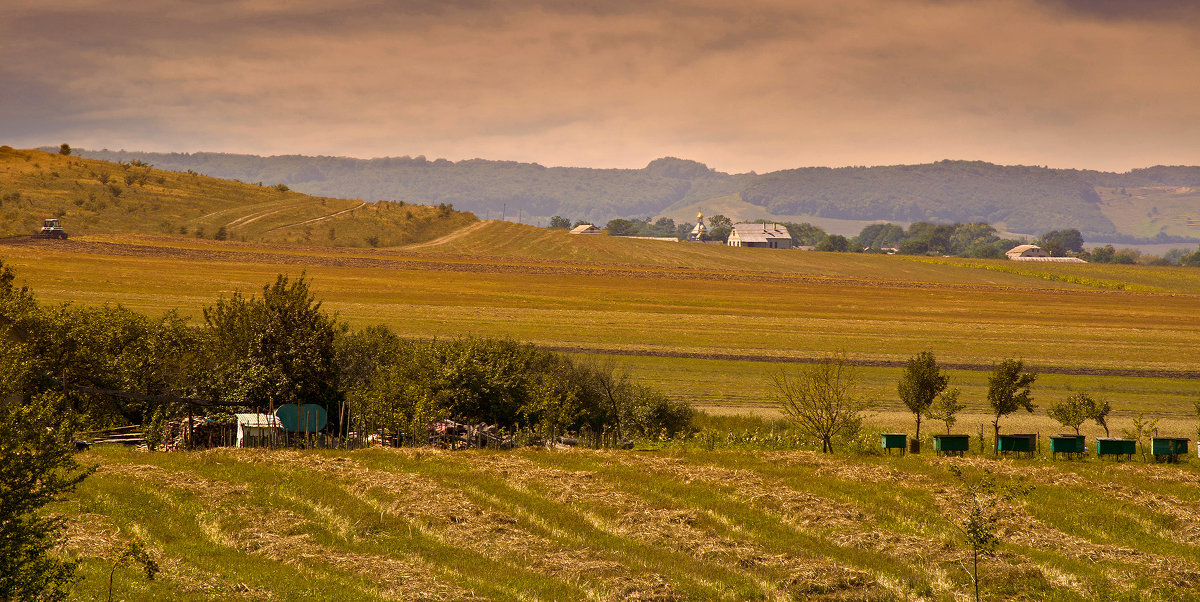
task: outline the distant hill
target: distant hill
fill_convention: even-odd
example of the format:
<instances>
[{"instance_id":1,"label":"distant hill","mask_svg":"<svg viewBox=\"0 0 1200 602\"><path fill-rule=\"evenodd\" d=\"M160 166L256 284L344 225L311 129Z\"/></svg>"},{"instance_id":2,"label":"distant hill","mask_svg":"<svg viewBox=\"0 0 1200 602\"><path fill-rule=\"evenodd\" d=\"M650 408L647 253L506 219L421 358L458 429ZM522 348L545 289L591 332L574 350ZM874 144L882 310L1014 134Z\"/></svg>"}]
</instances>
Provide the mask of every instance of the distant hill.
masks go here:
<instances>
[{"instance_id":1,"label":"distant hill","mask_svg":"<svg viewBox=\"0 0 1200 602\"><path fill-rule=\"evenodd\" d=\"M746 214L735 217L749 219L769 216L803 222L805 217L856 221L941 222L985 221L1010 232L1033 234L1064 228L1079 228L1088 240L1181 242L1200 240L1200 167L1154 167L1122 173L996 165L977 161L942 161L930 164L868 167L790 169L766 174L726 174L694 161L672 158L657 159L642 169L549 168L536 164L476 159L457 162L406 157L363 160L339 157L276 156L266 157L218 153L150 153L107 151L79 151L81 155L115 161L139 160L167 170L191 171L249 182L280 183L312 194L427 204L447 203L493 219L523 216L528 223L556 215L603 224L609 219L681 214L706 205L730 206L729 199L739 200Z\"/></svg>"},{"instance_id":2,"label":"distant hill","mask_svg":"<svg viewBox=\"0 0 1200 602\"><path fill-rule=\"evenodd\" d=\"M356 199L316 197L289 190L287 185L268 186L231 181L192 173L156 169L134 158L121 163L0 146L0 236L27 235L36 231L45 217L59 217L68 234L111 233L154 233L235 240L359 247L404 245L433 239L477 221L474 215L447 207L392 203L367 203Z\"/></svg>"}]
</instances>

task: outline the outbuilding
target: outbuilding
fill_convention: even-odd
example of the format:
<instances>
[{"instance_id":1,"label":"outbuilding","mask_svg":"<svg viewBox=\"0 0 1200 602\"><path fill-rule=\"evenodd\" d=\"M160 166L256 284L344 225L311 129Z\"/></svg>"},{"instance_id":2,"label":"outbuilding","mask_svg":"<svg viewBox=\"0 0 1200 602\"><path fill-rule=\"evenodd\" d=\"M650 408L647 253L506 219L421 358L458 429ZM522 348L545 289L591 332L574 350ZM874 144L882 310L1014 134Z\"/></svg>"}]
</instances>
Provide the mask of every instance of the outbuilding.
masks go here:
<instances>
[{"instance_id":1,"label":"outbuilding","mask_svg":"<svg viewBox=\"0 0 1200 602\"><path fill-rule=\"evenodd\" d=\"M1036 262L1073 263L1088 263L1078 257L1052 257L1049 252L1036 245L1026 244L1017 246L1005 253L1009 260L1017 261Z\"/></svg>"},{"instance_id":2,"label":"outbuilding","mask_svg":"<svg viewBox=\"0 0 1200 602\"><path fill-rule=\"evenodd\" d=\"M282 426L277 416L271 414L248 413L244 414L235 414L237 421L237 432L236 447L259 447L274 444L282 432Z\"/></svg>"},{"instance_id":3,"label":"outbuilding","mask_svg":"<svg viewBox=\"0 0 1200 602\"><path fill-rule=\"evenodd\" d=\"M791 234L784 225L773 223L740 223L734 225L726 243L730 246L781 249L792 249L792 241Z\"/></svg>"},{"instance_id":4,"label":"outbuilding","mask_svg":"<svg viewBox=\"0 0 1200 602\"><path fill-rule=\"evenodd\" d=\"M591 224L581 224L571 229L570 234L601 234L602 230Z\"/></svg>"},{"instance_id":5,"label":"outbuilding","mask_svg":"<svg viewBox=\"0 0 1200 602\"><path fill-rule=\"evenodd\" d=\"M1015 247L1006 252L1006 257L1011 260L1020 260L1032 258L1046 257L1050 257L1050 253L1036 245L1028 244L1023 244Z\"/></svg>"}]
</instances>

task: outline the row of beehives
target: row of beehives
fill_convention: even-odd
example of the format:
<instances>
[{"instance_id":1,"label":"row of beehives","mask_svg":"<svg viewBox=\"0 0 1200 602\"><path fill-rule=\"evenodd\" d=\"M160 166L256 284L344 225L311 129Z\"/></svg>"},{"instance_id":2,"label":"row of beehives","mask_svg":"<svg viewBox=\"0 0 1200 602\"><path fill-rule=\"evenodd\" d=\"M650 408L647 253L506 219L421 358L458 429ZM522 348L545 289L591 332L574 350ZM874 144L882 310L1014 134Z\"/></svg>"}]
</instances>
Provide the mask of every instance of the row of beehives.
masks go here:
<instances>
[{"instance_id":1,"label":"row of beehives","mask_svg":"<svg viewBox=\"0 0 1200 602\"><path fill-rule=\"evenodd\" d=\"M997 436L994 451L998 453L1026 454L1031 455L1040 452L1039 434L1002 434ZM1189 438L1153 437L1150 441L1151 453L1156 460L1176 461L1188 454ZM1137 453L1137 440L1127 438L1097 437L1094 451L1099 457L1111 456L1116 458L1131 457ZM1053 457L1063 453L1069 457L1087 454L1086 438L1082 435L1064 434L1050 436L1050 450ZM969 451L971 436L962 434L933 435L935 452L940 455L947 454L961 455ZM915 441L909 442L906 433L881 433L881 448L890 451L897 449L902 450L919 451L919 444Z\"/></svg>"}]
</instances>

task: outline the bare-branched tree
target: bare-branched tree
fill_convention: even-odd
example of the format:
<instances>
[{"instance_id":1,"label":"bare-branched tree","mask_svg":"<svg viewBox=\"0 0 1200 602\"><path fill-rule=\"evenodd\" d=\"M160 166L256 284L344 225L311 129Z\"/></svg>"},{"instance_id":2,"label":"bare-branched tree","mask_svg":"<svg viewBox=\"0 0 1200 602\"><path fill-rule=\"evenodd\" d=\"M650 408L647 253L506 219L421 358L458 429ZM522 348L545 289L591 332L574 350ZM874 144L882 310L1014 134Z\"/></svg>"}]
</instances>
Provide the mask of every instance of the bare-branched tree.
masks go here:
<instances>
[{"instance_id":1,"label":"bare-branched tree","mask_svg":"<svg viewBox=\"0 0 1200 602\"><path fill-rule=\"evenodd\" d=\"M857 375L854 367L843 354L828 356L791 374L782 369L774 375L774 383L784 412L797 428L807 435L821 441L823 453L833 453L833 438L840 436L852 436L861 429L863 413L873 405L871 401L860 396L856 391Z\"/></svg>"}]
</instances>

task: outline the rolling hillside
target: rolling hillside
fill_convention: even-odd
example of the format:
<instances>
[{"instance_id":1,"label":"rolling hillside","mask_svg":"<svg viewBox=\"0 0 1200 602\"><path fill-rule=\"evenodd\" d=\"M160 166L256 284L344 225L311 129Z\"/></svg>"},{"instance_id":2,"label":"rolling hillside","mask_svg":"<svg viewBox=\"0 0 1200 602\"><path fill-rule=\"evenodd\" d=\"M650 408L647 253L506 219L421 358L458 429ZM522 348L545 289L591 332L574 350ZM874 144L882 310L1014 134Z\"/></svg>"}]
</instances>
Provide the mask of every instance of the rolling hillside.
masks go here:
<instances>
[{"instance_id":1,"label":"rolling hillside","mask_svg":"<svg viewBox=\"0 0 1200 602\"><path fill-rule=\"evenodd\" d=\"M930 221L942 223L984 221L1013 233L1036 234L1055 229L1076 228L1091 242L1135 243L1200 241L1200 222L1193 205L1165 201L1155 190L1200 188L1200 167L1159 167L1117 173L1024 166L1001 166L979 161L944 161L919 165L795 169L763 174L725 174L691 160L660 158L639 169L549 168L536 164L476 159L457 162L406 157L363 160L342 157L258 156L217 153L151 153L81 150L84 155L116 161L142 160L166 169L200 172L219 177L284 184L310 193L339 197L400 200L425 204L451 203L486 218L521 217L529 224L557 215L601 224L612 218L671 217L677 221L691 221L698 209L708 215L723 213L739 220L768 219L816 223L834 232L854 234L869 222L885 220L895 222ZM1123 191L1122 202L1115 205L1105 198L1106 190Z\"/></svg>"},{"instance_id":2,"label":"rolling hillside","mask_svg":"<svg viewBox=\"0 0 1200 602\"><path fill-rule=\"evenodd\" d=\"M266 186L156 169L139 161L117 163L4 146L0 148L0 236L28 235L38 230L44 217L60 217L65 230L73 236L96 233L152 233L244 241L361 247L402 245L434 238L476 221L474 215L443 207L389 203L368 203L358 200L310 196L289 190L286 185Z\"/></svg>"}]
</instances>

